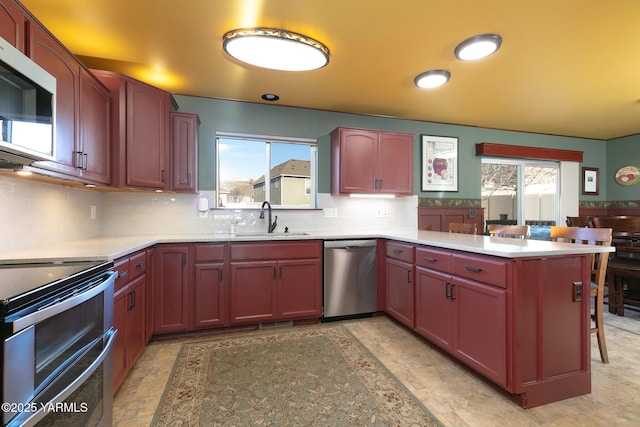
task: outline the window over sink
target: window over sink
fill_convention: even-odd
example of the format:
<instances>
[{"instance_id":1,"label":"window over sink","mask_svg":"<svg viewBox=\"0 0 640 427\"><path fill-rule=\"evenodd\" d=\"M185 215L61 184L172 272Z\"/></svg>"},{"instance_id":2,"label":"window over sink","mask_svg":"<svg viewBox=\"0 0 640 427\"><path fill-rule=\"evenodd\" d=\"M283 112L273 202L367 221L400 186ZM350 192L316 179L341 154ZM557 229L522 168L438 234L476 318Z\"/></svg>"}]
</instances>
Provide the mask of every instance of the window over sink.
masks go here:
<instances>
[{"instance_id":1,"label":"window over sink","mask_svg":"<svg viewBox=\"0 0 640 427\"><path fill-rule=\"evenodd\" d=\"M312 139L279 137L226 133L220 133L216 135L217 208L259 208L264 201L269 201L274 208L316 208L317 180L317 141Z\"/></svg>"}]
</instances>

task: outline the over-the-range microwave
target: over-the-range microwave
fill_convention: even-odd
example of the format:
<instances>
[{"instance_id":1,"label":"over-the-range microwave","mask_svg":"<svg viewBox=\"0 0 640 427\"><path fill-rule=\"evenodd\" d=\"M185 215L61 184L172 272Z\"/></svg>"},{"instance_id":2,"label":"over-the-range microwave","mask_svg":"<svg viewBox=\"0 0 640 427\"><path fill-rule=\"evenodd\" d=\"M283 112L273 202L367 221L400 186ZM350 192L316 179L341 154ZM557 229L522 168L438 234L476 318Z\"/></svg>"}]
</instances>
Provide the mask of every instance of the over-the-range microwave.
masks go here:
<instances>
[{"instance_id":1,"label":"over-the-range microwave","mask_svg":"<svg viewBox=\"0 0 640 427\"><path fill-rule=\"evenodd\" d=\"M56 79L46 71L0 36L0 167L14 164L27 165L39 160L55 160L55 141Z\"/></svg>"}]
</instances>

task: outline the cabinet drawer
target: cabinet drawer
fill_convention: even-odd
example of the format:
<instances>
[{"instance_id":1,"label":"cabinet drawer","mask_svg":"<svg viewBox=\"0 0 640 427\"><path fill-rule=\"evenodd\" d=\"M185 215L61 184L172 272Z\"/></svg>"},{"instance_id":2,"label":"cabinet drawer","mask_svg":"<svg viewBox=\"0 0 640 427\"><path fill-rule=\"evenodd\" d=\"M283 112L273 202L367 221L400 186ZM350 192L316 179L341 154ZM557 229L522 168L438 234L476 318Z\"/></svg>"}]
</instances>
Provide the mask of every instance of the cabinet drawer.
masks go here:
<instances>
[{"instance_id":1,"label":"cabinet drawer","mask_svg":"<svg viewBox=\"0 0 640 427\"><path fill-rule=\"evenodd\" d=\"M146 272L146 252L142 252L137 254L136 254L131 257L129 263L130 275L129 280L136 278Z\"/></svg>"},{"instance_id":2,"label":"cabinet drawer","mask_svg":"<svg viewBox=\"0 0 640 427\"><path fill-rule=\"evenodd\" d=\"M113 270L118 274L115 280L114 290L117 290L125 285L129 282L130 278L129 276L130 274L129 270L130 268L129 258L124 258L115 261L114 264Z\"/></svg>"},{"instance_id":3,"label":"cabinet drawer","mask_svg":"<svg viewBox=\"0 0 640 427\"><path fill-rule=\"evenodd\" d=\"M416 247L416 256L415 265L448 273L451 273L451 263L452 255L450 252L422 247Z\"/></svg>"},{"instance_id":4,"label":"cabinet drawer","mask_svg":"<svg viewBox=\"0 0 640 427\"><path fill-rule=\"evenodd\" d=\"M294 241L279 243L274 242L266 243L237 243L231 244L231 260L235 261L240 260L250 260L248 261L263 260L296 259L313 258L320 258L322 254L322 245L320 241Z\"/></svg>"},{"instance_id":5,"label":"cabinet drawer","mask_svg":"<svg viewBox=\"0 0 640 427\"><path fill-rule=\"evenodd\" d=\"M205 244L203 245L195 245L195 262L218 261L224 261L224 244Z\"/></svg>"},{"instance_id":6,"label":"cabinet drawer","mask_svg":"<svg viewBox=\"0 0 640 427\"><path fill-rule=\"evenodd\" d=\"M489 257L477 256L471 256L455 254L452 258L452 273L456 275L500 287L506 288L507 276L507 261L503 261Z\"/></svg>"},{"instance_id":7,"label":"cabinet drawer","mask_svg":"<svg viewBox=\"0 0 640 427\"><path fill-rule=\"evenodd\" d=\"M410 263L414 263L414 247L410 245L393 242L388 241L386 245L386 257L392 258L404 261Z\"/></svg>"}]
</instances>

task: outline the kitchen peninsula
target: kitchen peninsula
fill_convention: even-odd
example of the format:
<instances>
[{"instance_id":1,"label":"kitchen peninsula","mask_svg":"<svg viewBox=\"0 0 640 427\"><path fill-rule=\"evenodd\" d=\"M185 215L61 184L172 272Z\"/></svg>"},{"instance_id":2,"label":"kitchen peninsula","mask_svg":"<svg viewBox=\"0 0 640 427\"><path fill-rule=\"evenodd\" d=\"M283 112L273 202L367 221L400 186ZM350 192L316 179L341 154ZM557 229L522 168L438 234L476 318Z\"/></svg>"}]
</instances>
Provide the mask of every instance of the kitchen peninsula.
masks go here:
<instances>
[{"instance_id":1,"label":"kitchen peninsula","mask_svg":"<svg viewBox=\"0 0 640 427\"><path fill-rule=\"evenodd\" d=\"M226 234L110 237L63 243L36 248L0 253L0 263L84 260L118 260L151 248L180 245L189 254L189 249L204 245L214 245L222 250L216 261L225 272L229 267L229 246L245 242L286 244L350 238L378 238L378 273L387 279L379 278L378 309L386 313L492 382L522 407L532 407L591 392L590 322L590 301L587 297L590 280L590 255L594 252L609 252L611 248L531 240L520 240L426 231L416 231L396 234L361 233L357 234L327 233L256 235L243 236ZM233 280L224 279L222 296L228 297ZM147 267L147 271L158 271L158 257ZM153 293L155 284L151 281L147 288ZM223 325L230 325L228 317Z\"/></svg>"}]
</instances>

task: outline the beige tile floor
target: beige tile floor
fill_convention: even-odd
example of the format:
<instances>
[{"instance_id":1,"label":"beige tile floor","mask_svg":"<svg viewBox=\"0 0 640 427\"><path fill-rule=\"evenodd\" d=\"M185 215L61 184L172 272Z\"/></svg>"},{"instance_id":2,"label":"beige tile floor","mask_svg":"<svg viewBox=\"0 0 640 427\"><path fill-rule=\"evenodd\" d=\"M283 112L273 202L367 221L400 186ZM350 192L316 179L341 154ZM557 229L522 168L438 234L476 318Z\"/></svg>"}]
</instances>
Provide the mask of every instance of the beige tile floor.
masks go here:
<instances>
[{"instance_id":1,"label":"beige tile floor","mask_svg":"<svg viewBox=\"0 0 640 427\"><path fill-rule=\"evenodd\" d=\"M592 393L539 407L523 410L475 375L443 355L421 339L386 317L348 321L343 323L391 372L447 426L640 426L640 315L631 313L622 317L606 314L605 323L610 362L607 366L600 361L595 336L592 336ZM180 340L151 342L114 398L114 426L141 426L150 425L180 345Z\"/></svg>"}]
</instances>

